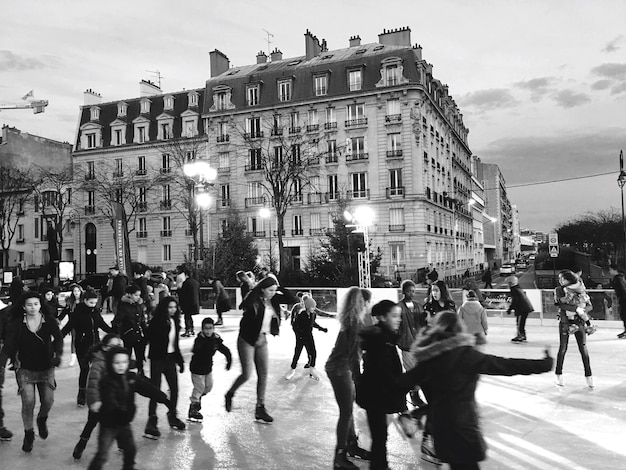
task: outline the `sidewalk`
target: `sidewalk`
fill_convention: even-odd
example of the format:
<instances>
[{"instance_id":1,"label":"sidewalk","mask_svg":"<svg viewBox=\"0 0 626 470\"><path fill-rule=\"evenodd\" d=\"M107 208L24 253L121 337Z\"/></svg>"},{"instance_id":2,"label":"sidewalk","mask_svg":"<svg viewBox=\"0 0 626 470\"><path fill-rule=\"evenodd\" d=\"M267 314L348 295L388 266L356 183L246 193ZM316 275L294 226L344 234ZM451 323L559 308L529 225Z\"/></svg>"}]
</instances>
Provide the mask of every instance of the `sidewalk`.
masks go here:
<instances>
[{"instance_id":1,"label":"sidewalk","mask_svg":"<svg viewBox=\"0 0 626 470\"><path fill-rule=\"evenodd\" d=\"M330 329L327 334L315 331L321 380L317 382L304 375L300 366L293 381L285 381L283 375L288 370L295 341L290 326L283 322L280 336L269 340L270 372L266 406L275 419L274 425L257 424L254 419L256 376L238 390L231 413L226 413L223 406L224 394L240 371L236 350L239 314L225 314L225 325L217 330L234 355L233 368L228 372L224 370L225 361L219 352L215 357L214 389L203 401L204 424L190 424L185 432L168 429L163 406L158 408L161 439L155 442L141 437L147 418L147 400L137 396L138 411L133 424L138 450L137 469L160 469L331 469L335 439L335 428L338 412L331 386L323 371L323 365L335 341L338 323L332 318L318 318L319 323ZM563 390L556 390L553 373L531 376L503 377L483 376L479 384L477 395L482 415L482 426L489 446L488 459L480 468L490 470L515 469L614 470L626 468L626 448L623 443L626 424L626 341L615 338L619 330L599 322L600 329L588 342L596 390L586 389L581 362L575 341L571 341L565 362ZM71 454L87 415L86 409L75 407L78 367L68 367L69 341L66 337L65 359L57 374L58 386L49 422L50 436L46 441L36 438L33 452L29 455L21 451L23 432L14 374L8 371L4 392L5 423L15 434L12 442L0 442L0 469L85 469L95 451L97 430L88 445L82 460L74 461ZM509 341L514 335L513 321L493 318L489 332L487 352L503 356L541 358L544 345L551 344L553 356L558 350L557 326L541 326L531 321L527 329L528 344L515 344ZM404 440L393 425L389 427L389 465L393 470L429 468L421 465L418 456L419 440ZM186 416L191 385L189 373L180 374L179 415ZM364 446L369 446L364 412L356 407L355 416ZM121 455L113 449L107 469L121 468ZM193 339L181 338L181 345L188 365ZM193 318L200 325L201 315ZM359 468L369 468L362 461Z\"/></svg>"}]
</instances>

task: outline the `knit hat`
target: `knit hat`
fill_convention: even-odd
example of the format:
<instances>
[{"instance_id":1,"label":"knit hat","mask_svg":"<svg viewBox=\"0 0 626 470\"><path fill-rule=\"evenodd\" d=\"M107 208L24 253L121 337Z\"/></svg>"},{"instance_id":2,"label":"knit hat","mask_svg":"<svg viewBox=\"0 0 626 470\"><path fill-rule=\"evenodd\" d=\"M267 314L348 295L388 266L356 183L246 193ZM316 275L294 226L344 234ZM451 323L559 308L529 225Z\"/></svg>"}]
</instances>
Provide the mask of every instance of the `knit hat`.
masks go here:
<instances>
[{"instance_id":1,"label":"knit hat","mask_svg":"<svg viewBox=\"0 0 626 470\"><path fill-rule=\"evenodd\" d=\"M311 297L306 297L304 300L304 306L306 309L315 308L316 308L317 304L315 300Z\"/></svg>"},{"instance_id":2,"label":"knit hat","mask_svg":"<svg viewBox=\"0 0 626 470\"><path fill-rule=\"evenodd\" d=\"M438 273L436 270L432 270L427 274L427 278L433 282L438 280Z\"/></svg>"},{"instance_id":3,"label":"knit hat","mask_svg":"<svg viewBox=\"0 0 626 470\"><path fill-rule=\"evenodd\" d=\"M97 292L90 288L86 289L83 295L83 299L85 300L89 299L98 298L98 296Z\"/></svg>"},{"instance_id":4,"label":"knit hat","mask_svg":"<svg viewBox=\"0 0 626 470\"><path fill-rule=\"evenodd\" d=\"M475 292L473 290L469 290L467 293L467 299L470 300L476 300L477 297Z\"/></svg>"},{"instance_id":5,"label":"knit hat","mask_svg":"<svg viewBox=\"0 0 626 470\"><path fill-rule=\"evenodd\" d=\"M519 279L515 276L509 276L508 278L507 276L507 281L510 286L515 286L519 285Z\"/></svg>"}]
</instances>

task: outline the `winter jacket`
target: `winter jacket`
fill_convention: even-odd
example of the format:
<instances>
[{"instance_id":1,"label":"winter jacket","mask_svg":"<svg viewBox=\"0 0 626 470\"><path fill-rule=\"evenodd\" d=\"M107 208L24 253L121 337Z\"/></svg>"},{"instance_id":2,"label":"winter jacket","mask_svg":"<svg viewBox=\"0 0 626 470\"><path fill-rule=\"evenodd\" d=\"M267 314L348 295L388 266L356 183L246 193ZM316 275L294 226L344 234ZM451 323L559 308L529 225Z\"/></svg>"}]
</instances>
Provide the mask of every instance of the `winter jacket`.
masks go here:
<instances>
[{"instance_id":1,"label":"winter jacket","mask_svg":"<svg viewBox=\"0 0 626 470\"><path fill-rule=\"evenodd\" d=\"M356 382L356 400L358 405L365 409L380 409L389 414L406 410L406 402L405 393L395 385L396 381L402 374L402 365L396 349L396 343L399 335L389 330L383 323L362 329L359 335L363 352L363 372Z\"/></svg>"},{"instance_id":2,"label":"winter jacket","mask_svg":"<svg viewBox=\"0 0 626 470\"><path fill-rule=\"evenodd\" d=\"M306 309L302 308L292 318L292 327L297 338L303 338L312 336L312 329L315 328L321 331L327 331L327 329L320 326L316 321L316 313L314 309L311 313L308 313Z\"/></svg>"},{"instance_id":3,"label":"winter jacket","mask_svg":"<svg viewBox=\"0 0 626 470\"><path fill-rule=\"evenodd\" d=\"M222 283L219 281L215 280L213 284L213 290L215 297L215 303L216 311L219 313L227 312L231 309L230 298Z\"/></svg>"},{"instance_id":4,"label":"winter jacket","mask_svg":"<svg viewBox=\"0 0 626 470\"><path fill-rule=\"evenodd\" d=\"M446 463L470 463L482 461L486 456L486 445L480 429L478 412L475 397L475 391L480 374L510 376L519 374L526 375L547 372L552 369L553 360L550 356L538 360L505 358L484 354L473 347L474 337L467 334L460 334L427 344L418 344L413 348L417 364L415 368L402 375L398 382L404 391L412 390L417 384L422 388L430 407L428 418L431 425L437 457Z\"/></svg>"},{"instance_id":5,"label":"winter jacket","mask_svg":"<svg viewBox=\"0 0 626 470\"><path fill-rule=\"evenodd\" d=\"M63 350L63 341L57 321L53 318L48 316L43 316L41 327L35 334L28 329L26 322L26 316L16 319L10 320L6 327L5 342L0 355L0 368L4 366L9 357L21 368L33 371L44 371L59 365Z\"/></svg>"},{"instance_id":6,"label":"winter jacket","mask_svg":"<svg viewBox=\"0 0 626 470\"><path fill-rule=\"evenodd\" d=\"M239 336L250 345L254 345L260 334L265 311L265 307L262 300L256 295L258 291L252 290L242 302L240 308L244 311L240 323L240 329ZM281 320L280 313L280 304L296 303L296 300L291 293L286 291L278 291L271 300L271 303L275 313L272 319L271 329L270 333L275 336L279 334L279 329Z\"/></svg>"},{"instance_id":7,"label":"winter jacket","mask_svg":"<svg viewBox=\"0 0 626 470\"><path fill-rule=\"evenodd\" d=\"M407 306L405 297L398 304L401 309L401 323L399 331L398 347L402 350L409 351L411 346L417 335L421 327L426 326L427 322L425 312L422 312L418 303L414 300L412 300L413 308L411 309Z\"/></svg>"},{"instance_id":8,"label":"winter jacket","mask_svg":"<svg viewBox=\"0 0 626 470\"><path fill-rule=\"evenodd\" d=\"M134 343L144 340L145 336L146 328L145 309L143 305L143 301L135 302L129 294L125 294L122 298L118 306L118 310L112 322L113 330L119 334L127 346L127 342Z\"/></svg>"},{"instance_id":9,"label":"winter jacket","mask_svg":"<svg viewBox=\"0 0 626 470\"><path fill-rule=\"evenodd\" d=\"M454 301L445 301L443 307L439 302L434 300L430 300L424 304L424 310L427 315L427 321L430 323L437 314L442 311L456 311L456 307Z\"/></svg>"},{"instance_id":10,"label":"winter jacket","mask_svg":"<svg viewBox=\"0 0 626 470\"><path fill-rule=\"evenodd\" d=\"M170 408L170 403L165 393L160 390L147 379L132 372L120 375L113 372L108 366L106 376L101 379L100 383L100 387L102 406L99 413L101 426L107 427L122 426L128 425L133 419L136 411L135 398L135 391L143 396L165 404Z\"/></svg>"},{"instance_id":11,"label":"winter jacket","mask_svg":"<svg viewBox=\"0 0 626 470\"><path fill-rule=\"evenodd\" d=\"M522 288L518 285L510 286L510 291L511 301L510 305L507 311L507 314L510 314L512 310L515 310L515 315L519 316L522 314L527 314L534 311L533 307Z\"/></svg>"},{"instance_id":12,"label":"winter jacket","mask_svg":"<svg viewBox=\"0 0 626 470\"><path fill-rule=\"evenodd\" d=\"M325 371L330 375L341 376L350 372L355 381L360 374L361 351L358 334L360 327L355 324L347 328L339 331L335 344L329 356L325 365Z\"/></svg>"},{"instance_id":13,"label":"winter jacket","mask_svg":"<svg viewBox=\"0 0 626 470\"><path fill-rule=\"evenodd\" d=\"M486 312L484 308L478 300L467 300L459 309L459 315L467 327L467 332L471 334L481 333L486 334L488 330L488 324Z\"/></svg>"},{"instance_id":14,"label":"winter jacket","mask_svg":"<svg viewBox=\"0 0 626 470\"><path fill-rule=\"evenodd\" d=\"M128 280L125 275L121 274L112 277L112 283L111 288L108 292L108 294L115 299L121 299L124 295L124 291L128 284Z\"/></svg>"},{"instance_id":15,"label":"winter jacket","mask_svg":"<svg viewBox=\"0 0 626 470\"><path fill-rule=\"evenodd\" d=\"M175 331L174 342L174 348L175 360L178 365L183 366L184 362L179 346L180 324L176 317L170 322L167 316L152 317L154 318L148 323L147 333L147 337L149 344L149 359L163 360L167 358L170 328L171 322L174 326Z\"/></svg>"},{"instance_id":16,"label":"winter jacket","mask_svg":"<svg viewBox=\"0 0 626 470\"><path fill-rule=\"evenodd\" d=\"M87 401L87 405L90 406L97 402L101 402L100 384L101 380L106 374L106 361L105 352L100 348L93 351L90 360L90 365L88 374L86 394Z\"/></svg>"},{"instance_id":17,"label":"winter jacket","mask_svg":"<svg viewBox=\"0 0 626 470\"><path fill-rule=\"evenodd\" d=\"M211 374L213 365L213 358L217 350L226 357L227 363L227 369L230 369L232 362L232 357L230 349L224 345L222 338L215 333L207 338L201 331L195 339L192 351L192 357L190 365L190 370L192 374L203 375Z\"/></svg>"},{"instance_id":18,"label":"winter jacket","mask_svg":"<svg viewBox=\"0 0 626 470\"><path fill-rule=\"evenodd\" d=\"M67 335L71 330L75 330L75 344L80 356L85 354L91 347L100 342L99 329L111 334L112 329L104 320L101 315L100 310L96 307L91 308L82 301L69 316L69 319L61 331L63 337Z\"/></svg>"},{"instance_id":19,"label":"winter jacket","mask_svg":"<svg viewBox=\"0 0 626 470\"><path fill-rule=\"evenodd\" d=\"M616 274L611 281L611 286L614 290L620 304L626 306L626 282L625 278L623 274Z\"/></svg>"},{"instance_id":20,"label":"winter jacket","mask_svg":"<svg viewBox=\"0 0 626 470\"><path fill-rule=\"evenodd\" d=\"M200 285L194 278L187 278L183 283L181 288L179 289L178 294L180 307L183 313L188 314L197 314L200 310Z\"/></svg>"}]
</instances>

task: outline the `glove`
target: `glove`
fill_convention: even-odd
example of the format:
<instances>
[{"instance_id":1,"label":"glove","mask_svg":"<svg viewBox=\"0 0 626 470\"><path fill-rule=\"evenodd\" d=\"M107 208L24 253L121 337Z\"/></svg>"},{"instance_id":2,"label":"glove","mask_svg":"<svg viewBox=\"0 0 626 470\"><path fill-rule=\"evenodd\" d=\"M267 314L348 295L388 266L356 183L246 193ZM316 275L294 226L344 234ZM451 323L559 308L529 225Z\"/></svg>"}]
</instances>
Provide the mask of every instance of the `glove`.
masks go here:
<instances>
[{"instance_id":1,"label":"glove","mask_svg":"<svg viewBox=\"0 0 626 470\"><path fill-rule=\"evenodd\" d=\"M544 349L544 352L545 358L551 358L550 351L550 346L548 345L546 345Z\"/></svg>"},{"instance_id":2,"label":"glove","mask_svg":"<svg viewBox=\"0 0 626 470\"><path fill-rule=\"evenodd\" d=\"M91 411L94 413L98 413L102 405L102 401L98 401L89 406L90 411Z\"/></svg>"},{"instance_id":3,"label":"glove","mask_svg":"<svg viewBox=\"0 0 626 470\"><path fill-rule=\"evenodd\" d=\"M326 328L321 328L321 331L325 333L329 332L328 331L328 329Z\"/></svg>"},{"instance_id":4,"label":"glove","mask_svg":"<svg viewBox=\"0 0 626 470\"><path fill-rule=\"evenodd\" d=\"M180 363L179 365L179 369L180 373L183 373L185 369L184 367L184 363Z\"/></svg>"},{"instance_id":5,"label":"glove","mask_svg":"<svg viewBox=\"0 0 626 470\"><path fill-rule=\"evenodd\" d=\"M226 370L229 371L231 368L232 364L231 362L227 362L226 366Z\"/></svg>"},{"instance_id":6,"label":"glove","mask_svg":"<svg viewBox=\"0 0 626 470\"><path fill-rule=\"evenodd\" d=\"M57 367L59 366L61 362L61 358L60 357L55 355L51 360L51 364L53 367Z\"/></svg>"}]
</instances>

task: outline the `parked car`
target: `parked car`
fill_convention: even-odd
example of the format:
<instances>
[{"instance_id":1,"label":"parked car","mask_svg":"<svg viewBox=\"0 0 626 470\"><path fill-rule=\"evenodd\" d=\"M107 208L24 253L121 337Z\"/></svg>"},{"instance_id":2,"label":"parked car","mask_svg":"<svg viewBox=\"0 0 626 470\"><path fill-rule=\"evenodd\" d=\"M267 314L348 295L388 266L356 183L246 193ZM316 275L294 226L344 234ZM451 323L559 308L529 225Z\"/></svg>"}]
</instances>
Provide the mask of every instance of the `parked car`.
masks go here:
<instances>
[{"instance_id":1,"label":"parked car","mask_svg":"<svg viewBox=\"0 0 626 470\"><path fill-rule=\"evenodd\" d=\"M520 260L516 262L516 267L519 269L527 269L528 267L528 263L524 260Z\"/></svg>"},{"instance_id":2,"label":"parked car","mask_svg":"<svg viewBox=\"0 0 626 470\"><path fill-rule=\"evenodd\" d=\"M534 254L530 254L532 255L529 255L528 259L531 261L534 261L536 257L536 255Z\"/></svg>"},{"instance_id":3,"label":"parked car","mask_svg":"<svg viewBox=\"0 0 626 470\"><path fill-rule=\"evenodd\" d=\"M78 283L84 290L88 285L99 293L103 287L107 285L108 279L108 273L104 273L100 274L93 274L88 276L84 279Z\"/></svg>"},{"instance_id":4,"label":"parked car","mask_svg":"<svg viewBox=\"0 0 626 470\"><path fill-rule=\"evenodd\" d=\"M500 268L500 273L501 275L508 274L515 274L515 269L513 265L509 263L504 263L506 264L502 264Z\"/></svg>"}]
</instances>

